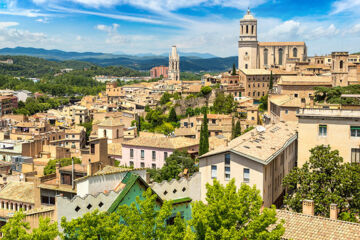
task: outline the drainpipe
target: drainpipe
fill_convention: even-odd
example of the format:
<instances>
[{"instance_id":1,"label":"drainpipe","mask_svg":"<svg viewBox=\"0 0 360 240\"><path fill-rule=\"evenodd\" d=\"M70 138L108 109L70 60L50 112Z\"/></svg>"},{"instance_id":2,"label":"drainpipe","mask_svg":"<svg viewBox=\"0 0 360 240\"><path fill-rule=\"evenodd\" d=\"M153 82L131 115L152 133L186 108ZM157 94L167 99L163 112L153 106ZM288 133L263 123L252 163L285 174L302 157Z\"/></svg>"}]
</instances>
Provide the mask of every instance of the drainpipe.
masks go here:
<instances>
[{"instance_id":1,"label":"drainpipe","mask_svg":"<svg viewBox=\"0 0 360 240\"><path fill-rule=\"evenodd\" d=\"M75 188L74 179L75 181L74 176L74 157L72 157L72 190L76 189Z\"/></svg>"}]
</instances>

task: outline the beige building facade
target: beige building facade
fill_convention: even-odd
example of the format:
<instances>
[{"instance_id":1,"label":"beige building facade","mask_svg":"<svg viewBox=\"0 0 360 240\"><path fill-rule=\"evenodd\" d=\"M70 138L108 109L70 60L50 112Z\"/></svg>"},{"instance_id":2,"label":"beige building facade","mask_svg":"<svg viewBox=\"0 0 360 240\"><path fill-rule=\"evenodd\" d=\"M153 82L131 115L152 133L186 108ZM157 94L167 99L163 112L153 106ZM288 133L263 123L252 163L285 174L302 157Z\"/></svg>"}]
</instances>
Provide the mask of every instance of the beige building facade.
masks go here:
<instances>
[{"instance_id":1,"label":"beige building facade","mask_svg":"<svg viewBox=\"0 0 360 240\"><path fill-rule=\"evenodd\" d=\"M270 81L271 72L269 70L261 69L241 69L239 70L240 82L243 84L244 88L244 93L246 97L250 97L254 99L259 99L267 94L268 94Z\"/></svg>"},{"instance_id":2,"label":"beige building facade","mask_svg":"<svg viewBox=\"0 0 360 240\"><path fill-rule=\"evenodd\" d=\"M297 159L297 135L294 124L282 123L269 125L266 129L255 129L231 141L227 146L218 148L200 157L199 162L199 170L201 174L201 198L204 202L206 195L206 183L212 183L215 178L222 184L226 185L233 177L238 188L244 183L252 186L256 185L257 189L259 189L264 201L264 206L268 208L272 204L281 205L284 191L281 183L284 176L288 174L293 167L295 167Z\"/></svg>"},{"instance_id":3,"label":"beige building facade","mask_svg":"<svg viewBox=\"0 0 360 240\"><path fill-rule=\"evenodd\" d=\"M304 108L299 110L298 116L298 140L299 146L298 150L299 157L298 166L302 166L309 159L310 155L309 150L319 145L329 145L334 150L339 150L340 156L343 157L345 163L348 162L355 162L360 163L360 110L340 109L322 109Z\"/></svg>"}]
</instances>

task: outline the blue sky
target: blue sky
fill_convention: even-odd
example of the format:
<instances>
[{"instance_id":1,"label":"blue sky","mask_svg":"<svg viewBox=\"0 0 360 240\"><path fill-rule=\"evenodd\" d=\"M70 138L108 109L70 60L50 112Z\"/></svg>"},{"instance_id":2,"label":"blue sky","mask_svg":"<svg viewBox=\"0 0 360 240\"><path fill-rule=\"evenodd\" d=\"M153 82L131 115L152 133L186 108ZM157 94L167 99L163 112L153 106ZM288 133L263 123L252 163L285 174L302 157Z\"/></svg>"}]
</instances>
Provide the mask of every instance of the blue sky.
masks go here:
<instances>
[{"instance_id":1,"label":"blue sky","mask_svg":"<svg viewBox=\"0 0 360 240\"><path fill-rule=\"evenodd\" d=\"M306 41L310 55L319 54L326 54L332 51L360 51L360 0L339 0L335 1L325 0L210 0L0 0L0 48L21 46L30 47L40 47L48 49L59 49L69 51L121 52L130 54L143 53L153 53L157 54L168 52L170 46L175 44L183 52L195 52L210 53L220 56L232 56L237 55L237 42L239 35L239 22L249 6L254 15L258 20L258 41Z\"/></svg>"}]
</instances>

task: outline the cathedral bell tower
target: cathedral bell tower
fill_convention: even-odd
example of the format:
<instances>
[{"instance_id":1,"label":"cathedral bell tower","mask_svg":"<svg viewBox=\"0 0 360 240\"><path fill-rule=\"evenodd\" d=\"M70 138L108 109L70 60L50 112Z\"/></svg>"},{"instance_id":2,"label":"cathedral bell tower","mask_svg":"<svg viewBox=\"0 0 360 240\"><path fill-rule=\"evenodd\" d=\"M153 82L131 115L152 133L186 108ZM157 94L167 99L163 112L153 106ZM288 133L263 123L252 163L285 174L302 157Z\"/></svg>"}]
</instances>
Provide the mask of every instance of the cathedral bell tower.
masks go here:
<instances>
[{"instance_id":1,"label":"cathedral bell tower","mask_svg":"<svg viewBox=\"0 0 360 240\"><path fill-rule=\"evenodd\" d=\"M254 69L258 68L258 62L257 55L258 50L257 31L257 20L254 18L249 9L248 8L247 14L240 21L240 36L238 44L238 65L239 69Z\"/></svg>"}]
</instances>

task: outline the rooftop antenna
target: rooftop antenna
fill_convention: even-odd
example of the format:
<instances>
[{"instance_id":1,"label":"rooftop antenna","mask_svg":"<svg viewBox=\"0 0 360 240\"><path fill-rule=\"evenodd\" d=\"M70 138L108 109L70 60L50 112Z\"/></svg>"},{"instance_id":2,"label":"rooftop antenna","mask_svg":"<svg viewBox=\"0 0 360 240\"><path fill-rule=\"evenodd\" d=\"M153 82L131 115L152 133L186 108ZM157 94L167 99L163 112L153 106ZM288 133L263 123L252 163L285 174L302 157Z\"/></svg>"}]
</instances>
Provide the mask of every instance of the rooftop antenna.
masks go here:
<instances>
[{"instance_id":1,"label":"rooftop antenna","mask_svg":"<svg viewBox=\"0 0 360 240\"><path fill-rule=\"evenodd\" d=\"M249 16L250 13L250 9L248 5L247 15L248 14Z\"/></svg>"}]
</instances>

